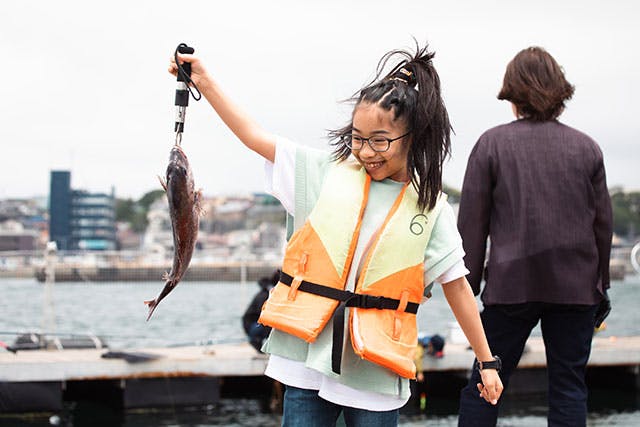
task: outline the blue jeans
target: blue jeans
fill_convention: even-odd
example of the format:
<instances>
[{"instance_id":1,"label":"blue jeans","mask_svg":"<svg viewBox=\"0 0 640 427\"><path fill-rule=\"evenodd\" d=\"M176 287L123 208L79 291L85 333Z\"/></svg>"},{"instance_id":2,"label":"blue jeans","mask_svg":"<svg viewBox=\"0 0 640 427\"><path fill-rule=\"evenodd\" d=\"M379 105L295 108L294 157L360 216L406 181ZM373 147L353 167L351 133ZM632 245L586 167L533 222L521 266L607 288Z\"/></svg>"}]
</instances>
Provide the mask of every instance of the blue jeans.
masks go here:
<instances>
[{"instance_id":1,"label":"blue jeans","mask_svg":"<svg viewBox=\"0 0 640 427\"><path fill-rule=\"evenodd\" d=\"M481 316L488 342L493 353L501 357L503 364L500 376L506 391L511 374L518 364L531 331L541 320L541 329L545 346L548 382L548 427L578 427L586 425L587 403L588 390L584 381L586 366L590 353L597 305L591 306L536 303L485 306ZM487 427L496 425L500 403L494 407L480 398L476 386L480 381L479 371L473 369L468 385L461 392L459 419L459 427Z\"/></svg>"},{"instance_id":2,"label":"blue jeans","mask_svg":"<svg viewBox=\"0 0 640 427\"><path fill-rule=\"evenodd\" d=\"M282 427L324 427L335 426L338 418L342 412L347 427L394 427L398 425L399 410L395 410L378 412L337 405L319 397L317 390L309 390L286 386L284 397Z\"/></svg>"}]
</instances>

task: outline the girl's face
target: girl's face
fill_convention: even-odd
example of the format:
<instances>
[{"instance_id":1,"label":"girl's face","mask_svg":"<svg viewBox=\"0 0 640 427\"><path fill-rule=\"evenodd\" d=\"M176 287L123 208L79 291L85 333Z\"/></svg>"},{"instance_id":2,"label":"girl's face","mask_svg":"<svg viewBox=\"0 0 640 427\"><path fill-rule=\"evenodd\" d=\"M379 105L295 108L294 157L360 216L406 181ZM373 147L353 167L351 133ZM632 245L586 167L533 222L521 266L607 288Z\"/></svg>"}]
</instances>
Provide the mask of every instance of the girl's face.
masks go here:
<instances>
[{"instance_id":1,"label":"girl's face","mask_svg":"<svg viewBox=\"0 0 640 427\"><path fill-rule=\"evenodd\" d=\"M407 156L410 144L410 136L406 136L390 143L388 150L383 152L375 152L366 141L360 149L352 149L352 154L366 170L373 180L380 181L387 178L400 182L409 182L409 175L407 171ZM376 136L381 136L390 139L395 139L407 133L406 124L401 120L393 121L393 111L388 111L381 108L376 104L366 103L361 103L356 108L353 115L353 127L352 136L364 138L370 138Z\"/></svg>"}]
</instances>

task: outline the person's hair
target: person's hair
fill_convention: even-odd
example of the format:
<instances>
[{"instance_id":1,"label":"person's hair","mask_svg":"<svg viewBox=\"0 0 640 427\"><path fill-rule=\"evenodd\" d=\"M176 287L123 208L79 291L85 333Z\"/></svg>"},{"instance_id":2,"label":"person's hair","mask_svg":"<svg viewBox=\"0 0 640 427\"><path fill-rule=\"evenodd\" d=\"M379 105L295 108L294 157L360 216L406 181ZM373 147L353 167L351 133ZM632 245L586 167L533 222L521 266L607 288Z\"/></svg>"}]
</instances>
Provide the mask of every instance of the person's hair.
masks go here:
<instances>
[{"instance_id":1,"label":"person's hair","mask_svg":"<svg viewBox=\"0 0 640 427\"><path fill-rule=\"evenodd\" d=\"M431 338L429 342L432 346L434 352L437 352L442 351L444 347L445 341L443 337L437 334L436 334L431 337Z\"/></svg>"},{"instance_id":2,"label":"person's hair","mask_svg":"<svg viewBox=\"0 0 640 427\"><path fill-rule=\"evenodd\" d=\"M452 130L449 119L441 94L439 77L432 63L433 53L427 51L427 44L421 49L417 42L415 54L402 50L396 50L386 53L379 62L374 80L351 97L349 101L355 102L354 111L363 103L375 104L384 110L393 111L393 121L403 121L410 133L408 137L410 145L407 158L407 168L411 178L411 182L418 194L418 209L433 208L442 189L442 164L450 152L450 134ZM352 152L344 143L344 138L351 135L353 127L353 115L351 121L340 129L330 131L329 135L333 148L333 159L339 161L347 159ZM381 78L389 60L400 57L400 61L387 73Z\"/></svg>"},{"instance_id":3,"label":"person's hair","mask_svg":"<svg viewBox=\"0 0 640 427\"><path fill-rule=\"evenodd\" d=\"M541 47L529 47L519 52L510 62L507 66L502 87L497 97L501 100L508 100L515 105L518 115L534 121L542 121L555 120L563 111L565 107L565 101L571 99L575 89L566 79L563 70L553 57Z\"/></svg>"}]
</instances>

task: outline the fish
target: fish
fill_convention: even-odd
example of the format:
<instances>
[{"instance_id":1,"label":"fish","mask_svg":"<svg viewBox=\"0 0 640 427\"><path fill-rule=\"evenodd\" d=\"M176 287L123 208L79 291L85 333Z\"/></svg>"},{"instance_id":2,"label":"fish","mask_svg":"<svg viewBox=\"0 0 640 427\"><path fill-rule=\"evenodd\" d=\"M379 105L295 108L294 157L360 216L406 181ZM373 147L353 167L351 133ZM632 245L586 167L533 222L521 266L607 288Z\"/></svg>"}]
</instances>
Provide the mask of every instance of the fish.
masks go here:
<instances>
[{"instance_id":1,"label":"fish","mask_svg":"<svg viewBox=\"0 0 640 427\"><path fill-rule=\"evenodd\" d=\"M189 266L196 244L200 217L202 212L201 208L202 190L195 190L193 175L186 155L180 146L176 144L171 150L165 179L159 178L167 196L173 233L174 253L171 271L162 275L166 285L154 300L143 301L149 308L147 320L149 320L158 304L177 286Z\"/></svg>"}]
</instances>

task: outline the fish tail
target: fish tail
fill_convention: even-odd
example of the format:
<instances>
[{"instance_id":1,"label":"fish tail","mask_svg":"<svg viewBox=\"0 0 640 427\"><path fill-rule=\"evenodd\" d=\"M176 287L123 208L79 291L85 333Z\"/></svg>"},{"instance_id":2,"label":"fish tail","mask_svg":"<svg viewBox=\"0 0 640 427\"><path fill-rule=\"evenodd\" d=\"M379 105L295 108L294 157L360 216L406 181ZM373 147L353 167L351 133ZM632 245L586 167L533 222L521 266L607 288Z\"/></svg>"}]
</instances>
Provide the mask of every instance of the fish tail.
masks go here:
<instances>
[{"instance_id":1,"label":"fish tail","mask_svg":"<svg viewBox=\"0 0 640 427\"><path fill-rule=\"evenodd\" d=\"M149 321L154 311L157 306L157 301L156 299L152 299L154 300L144 301L144 302L149 308L148 316L146 320Z\"/></svg>"}]
</instances>

